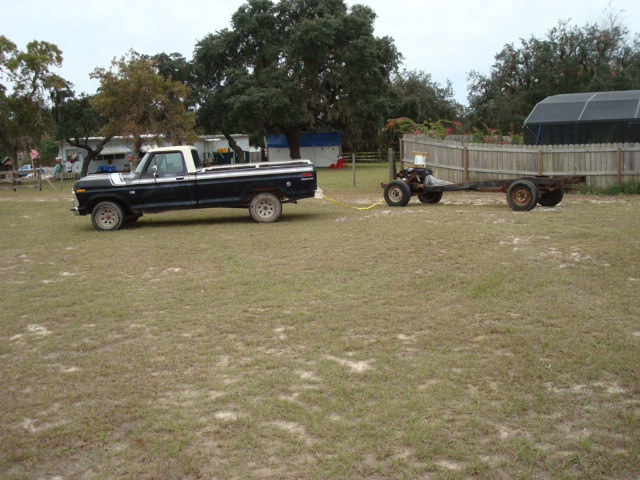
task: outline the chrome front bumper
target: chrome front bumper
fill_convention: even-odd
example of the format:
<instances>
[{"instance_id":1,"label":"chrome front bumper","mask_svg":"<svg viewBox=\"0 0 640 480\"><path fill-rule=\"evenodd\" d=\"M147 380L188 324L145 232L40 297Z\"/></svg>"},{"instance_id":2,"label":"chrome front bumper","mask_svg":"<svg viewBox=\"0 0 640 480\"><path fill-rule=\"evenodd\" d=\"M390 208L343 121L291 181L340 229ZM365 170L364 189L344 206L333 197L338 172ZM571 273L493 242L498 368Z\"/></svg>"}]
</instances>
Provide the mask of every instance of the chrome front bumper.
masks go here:
<instances>
[{"instance_id":1,"label":"chrome front bumper","mask_svg":"<svg viewBox=\"0 0 640 480\"><path fill-rule=\"evenodd\" d=\"M72 207L70 210L76 215L80 215L79 208L78 209L79 203L76 196L72 188Z\"/></svg>"}]
</instances>

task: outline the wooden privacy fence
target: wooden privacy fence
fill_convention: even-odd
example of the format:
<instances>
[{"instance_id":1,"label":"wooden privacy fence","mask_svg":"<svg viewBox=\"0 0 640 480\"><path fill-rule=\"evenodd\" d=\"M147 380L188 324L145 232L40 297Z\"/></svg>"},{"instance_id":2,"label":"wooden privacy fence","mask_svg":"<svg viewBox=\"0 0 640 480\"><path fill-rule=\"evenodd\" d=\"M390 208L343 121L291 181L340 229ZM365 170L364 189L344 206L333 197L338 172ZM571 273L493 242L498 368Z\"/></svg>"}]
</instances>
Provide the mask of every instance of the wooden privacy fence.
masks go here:
<instances>
[{"instance_id":1,"label":"wooden privacy fence","mask_svg":"<svg viewBox=\"0 0 640 480\"><path fill-rule=\"evenodd\" d=\"M456 183L472 180L503 179L531 175L585 175L590 186L604 187L612 183L640 181L640 144L605 144L583 145L531 146L505 144L498 145L434 139L425 135L404 135L400 142L401 156L405 161L413 161L412 151L429 153L425 163L433 170L436 177Z\"/></svg>"},{"instance_id":2,"label":"wooden privacy fence","mask_svg":"<svg viewBox=\"0 0 640 480\"><path fill-rule=\"evenodd\" d=\"M355 159L357 163L383 162L387 162L388 158L388 154L386 152L377 151L373 152L343 152L342 156L350 162L354 153L356 157ZM394 152L398 161L399 159L397 152Z\"/></svg>"},{"instance_id":3,"label":"wooden privacy fence","mask_svg":"<svg viewBox=\"0 0 640 480\"><path fill-rule=\"evenodd\" d=\"M55 175L51 175L52 168L48 167L45 167L45 175L41 174L40 168L28 171L29 173L33 173L36 175L20 177L13 171L0 171L0 184L10 184L14 191L19 187L22 188L36 188L40 191L42 191L42 186L44 182L48 183L53 189L57 190L56 183L57 181L60 185L61 189L63 180L74 179L80 178L78 173L60 173Z\"/></svg>"}]
</instances>

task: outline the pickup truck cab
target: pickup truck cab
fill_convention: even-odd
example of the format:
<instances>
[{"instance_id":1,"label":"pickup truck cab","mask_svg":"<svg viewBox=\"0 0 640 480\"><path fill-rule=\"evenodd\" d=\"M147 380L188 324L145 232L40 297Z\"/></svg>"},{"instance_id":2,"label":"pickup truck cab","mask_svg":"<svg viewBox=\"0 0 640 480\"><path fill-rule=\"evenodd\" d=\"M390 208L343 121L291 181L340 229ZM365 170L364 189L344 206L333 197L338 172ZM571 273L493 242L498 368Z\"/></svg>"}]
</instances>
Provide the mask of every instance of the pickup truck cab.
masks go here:
<instances>
[{"instance_id":1,"label":"pickup truck cab","mask_svg":"<svg viewBox=\"0 0 640 480\"><path fill-rule=\"evenodd\" d=\"M79 180L73 185L73 212L78 215L91 215L93 226L100 231L117 230L127 223L134 222L144 214L174 210L217 207L248 208L251 216L256 222L269 223L277 221L282 214L282 203L295 203L300 199L313 197L317 187L316 167L308 160L224 165L203 168L197 150L191 146L173 146L149 150L132 173L92 174Z\"/></svg>"}]
</instances>

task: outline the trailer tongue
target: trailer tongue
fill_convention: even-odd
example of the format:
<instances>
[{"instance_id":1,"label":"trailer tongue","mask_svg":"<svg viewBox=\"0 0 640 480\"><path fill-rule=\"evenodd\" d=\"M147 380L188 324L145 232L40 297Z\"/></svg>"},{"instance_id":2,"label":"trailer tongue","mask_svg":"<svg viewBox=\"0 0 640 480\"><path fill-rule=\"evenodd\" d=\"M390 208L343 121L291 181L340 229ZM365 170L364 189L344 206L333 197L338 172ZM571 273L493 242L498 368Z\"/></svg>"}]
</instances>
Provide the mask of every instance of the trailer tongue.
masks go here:
<instances>
[{"instance_id":1,"label":"trailer tongue","mask_svg":"<svg viewBox=\"0 0 640 480\"><path fill-rule=\"evenodd\" d=\"M410 167L403 169L395 175L398 179L381 185L384 189L384 196L386 203L390 206L405 206L414 194L422 203L439 203L445 191L456 191L469 190L483 192L501 192L506 193L507 202L512 209L518 211L527 211L532 209L538 204L549 207L554 206L562 201L565 190L570 189L572 185L583 184L586 180L584 176L528 176L515 179L474 181L459 183L452 183L436 179L431 169Z\"/></svg>"}]
</instances>

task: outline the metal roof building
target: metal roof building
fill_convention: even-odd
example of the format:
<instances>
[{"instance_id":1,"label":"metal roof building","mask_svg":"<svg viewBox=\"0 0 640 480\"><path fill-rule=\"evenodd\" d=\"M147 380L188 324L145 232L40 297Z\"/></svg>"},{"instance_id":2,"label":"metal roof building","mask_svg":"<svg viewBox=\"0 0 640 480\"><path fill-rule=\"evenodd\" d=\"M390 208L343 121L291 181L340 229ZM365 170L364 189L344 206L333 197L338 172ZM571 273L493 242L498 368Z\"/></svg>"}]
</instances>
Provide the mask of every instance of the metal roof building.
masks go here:
<instances>
[{"instance_id":1,"label":"metal roof building","mask_svg":"<svg viewBox=\"0 0 640 480\"><path fill-rule=\"evenodd\" d=\"M526 144L537 145L578 144L630 142L640 142L640 90L567 94L550 96L536 105L524 122L524 135Z\"/></svg>"}]
</instances>

